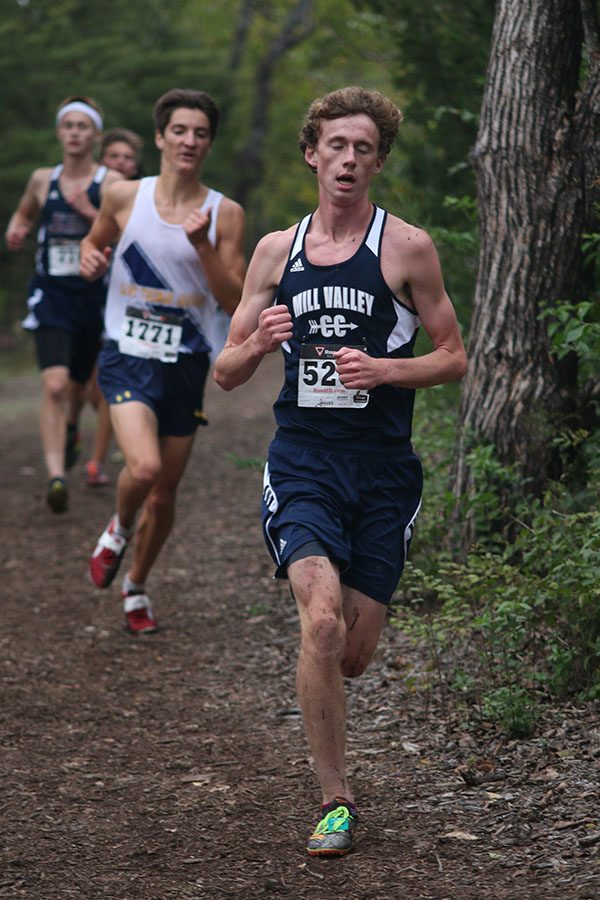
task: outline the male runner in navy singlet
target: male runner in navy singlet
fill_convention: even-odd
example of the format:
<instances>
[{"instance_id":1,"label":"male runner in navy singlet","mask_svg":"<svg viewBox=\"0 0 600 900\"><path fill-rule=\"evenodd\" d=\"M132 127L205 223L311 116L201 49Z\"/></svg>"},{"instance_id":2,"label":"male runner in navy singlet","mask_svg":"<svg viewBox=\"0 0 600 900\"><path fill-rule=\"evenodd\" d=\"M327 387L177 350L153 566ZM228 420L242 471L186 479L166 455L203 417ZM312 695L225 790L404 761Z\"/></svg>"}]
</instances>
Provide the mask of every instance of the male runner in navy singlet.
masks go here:
<instances>
[{"instance_id":1,"label":"male runner in navy singlet","mask_svg":"<svg viewBox=\"0 0 600 900\"><path fill-rule=\"evenodd\" d=\"M67 432L67 410L70 403L77 415L84 402L85 385L93 370L99 349L102 330L102 307L106 291L103 283L89 284L79 275L79 244L97 216L104 189L122 176L93 161L93 148L103 129L102 110L90 97L70 96L59 105L56 118L57 135L63 150L63 163L53 168L41 168L34 170L6 231L7 248L13 251L21 249L36 220L40 217L35 273L29 287L29 314L22 325L34 335L38 360L42 375L42 401L40 423L43 451L49 478L46 499L55 513L65 512L68 505L68 493L64 471L75 462L77 437L75 426Z\"/></svg>"},{"instance_id":2,"label":"male runner in navy singlet","mask_svg":"<svg viewBox=\"0 0 600 900\"><path fill-rule=\"evenodd\" d=\"M427 233L373 205L369 198L370 181L381 169L397 135L402 113L390 100L375 92L348 86L313 102L300 132L300 147L318 182L318 209L293 228L267 235L258 244L249 267L241 302L233 318L228 341L216 362L214 379L227 391L249 380L265 355L282 348L285 364L285 382L273 409L278 427L264 473L263 522L265 538L280 577L288 577L300 614L301 637L296 689L322 795L322 811L306 850L315 857L349 853L358 816L345 765L346 716L343 677L356 677L365 670L377 645L389 603L401 574L421 500L422 470L410 443L414 390L463 378L467 360L453 306L446 293L436 249ZM428 354L412 357L418 325L422 324L434 347Z\"/></svg>"},{"instance_id":3,"label":"male runner in navy singlet","mask_svg":"<svg viewBox=\"0 0 600 900\"><path fill-rule=\"evenodd\" d=\"M97 365L87 386L87 396L97 413L97 423L90 457L85 465L85 480L89 487L96 487L108 484L109 479L105 466L105 462L112 436L109 407L98 385ZM143 141L139 135L129 129L121 128L113 128L103 134L99 149L99 159L101 164L121 173L123 177L132 180L140 178L141 160ZM71 411L71 419L77 431L76 417L78 409Z\"/></svg>"},{"instance_id":4,"label":"male runner in navy singlet","mask_svg":"<svg viewBox=\"0 0 600 900\"><path fill-rule=\"evenodd\" d=\"M93 280L106 274L112 254L105 318L106 341L99 359L99 384L110 406L112 424L126 462L118 478L116 511L98 541L89 562L89 574L96 587L107 588L113 581L128 544L134 536L133 558L122 588L126 626L133 635L154 632L158 625L144 584L173 525L177 487L187 464L198 425L207 423L203 413L203 397L218 310L231 314L240 300L245 268L243 244L244 216L241 206L198 181L219 123L219 111L213 99L205 92L175 89L160 97L154 108L155 142L161 153L160 175L135 181L120 181L106 193L97 220L81 247L81 275Z\"/></svg>"}]
</instances>

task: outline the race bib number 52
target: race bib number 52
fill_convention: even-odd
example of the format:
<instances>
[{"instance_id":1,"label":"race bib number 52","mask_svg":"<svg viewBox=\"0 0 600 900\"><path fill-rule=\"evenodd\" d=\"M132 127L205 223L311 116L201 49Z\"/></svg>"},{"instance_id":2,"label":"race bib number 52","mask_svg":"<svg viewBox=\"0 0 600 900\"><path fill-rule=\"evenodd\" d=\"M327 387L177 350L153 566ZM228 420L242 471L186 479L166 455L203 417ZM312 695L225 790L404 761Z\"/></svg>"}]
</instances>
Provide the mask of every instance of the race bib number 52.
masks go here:
<instances>
[{"instance_id":1,"label":"race bib number 52","mask_svg":"<svg viewBox=\"0 0 600 900\"><path fill-rule=\"evenodd\" d=\"M330 344L324 345L302 344L299 362L298 407L364 408L369 401L369 391L344 388L336 370L334 354L344 346L365 351L364 347Z\"/></svg>"},{"instance_id":2,"label":"race bib number 52","mask_svg":"<svg viewBox=\"0 0 600 900\"><path fill-rule=\"evenodd\" d=\"M133 307L127 307L122 326L122 332L119 341L119 349L121 353L147 359L152 358L165 362L173 362L177 361L182 332L181 319L174 315L152 313L147 310Z\"/></svg>"}]
</instances>

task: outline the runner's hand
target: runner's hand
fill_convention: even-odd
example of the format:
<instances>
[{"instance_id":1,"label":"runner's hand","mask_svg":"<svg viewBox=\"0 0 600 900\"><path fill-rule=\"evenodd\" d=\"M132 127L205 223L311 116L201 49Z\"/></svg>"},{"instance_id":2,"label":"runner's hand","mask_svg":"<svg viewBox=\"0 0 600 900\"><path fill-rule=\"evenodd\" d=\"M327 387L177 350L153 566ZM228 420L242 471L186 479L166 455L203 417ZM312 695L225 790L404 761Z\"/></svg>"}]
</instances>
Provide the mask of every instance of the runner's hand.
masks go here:
<instances>
[{"instance_id":1,"label":"runner's hand","mask_svg":"<svg viewBox=\"0 0 600 900\"><path fill-rule=\"evenodd\" d=\"M211 221L212 209L209 209L203 212L196 210L192 211L183 222L183 228L188 238L194 247L197 248L204 243L208 243L208 233Z\"/></svg>"},{"instance_id":2,"label":"runner's hand","mask_svg":"<svg viewBox=\"0 0 600 900\"><path fill-rule=\"evenodd\" d=\"M337 373L344 387L351 389L361 389L370 390L383 382L381 367L382 360L375 359L362 350L342 347L335 355Z\"/></svg>"},{"instance_id":3,"label":"runner's hand","mask_svg":"<svg viewBox=\"0 0 600 900\"><path fill-rule=\"evenodd\" d=\"M8 229L5 236L7 248L12 251L17 251L21 249L30 230L28 226L24 225L15 225Z\"/></svg>"},{"instance_id":4,"label":"runner's hand","mask_svg":"<svg viewBox=\"0 0 600 900\"><path fill-rule=\"evenodd\" d=\"M286 305L278 305L269 307L260 313L257 334L258 341L264 353L274 352L282 343L293 338L292 321L292 317Z\"/></svg>"},{"instance_id":5,"label":"runner's hand","mask_svg":"<svg viewBox=\"0 0 600 900\"><path fill-rule=\"evenodd\" d=\"M103 276L108 270L113 250L109 247L105 247L103 251L95 249L83 251L80 260L80 275L88 281L94 281Z\"/></svg>"}]
</instances>

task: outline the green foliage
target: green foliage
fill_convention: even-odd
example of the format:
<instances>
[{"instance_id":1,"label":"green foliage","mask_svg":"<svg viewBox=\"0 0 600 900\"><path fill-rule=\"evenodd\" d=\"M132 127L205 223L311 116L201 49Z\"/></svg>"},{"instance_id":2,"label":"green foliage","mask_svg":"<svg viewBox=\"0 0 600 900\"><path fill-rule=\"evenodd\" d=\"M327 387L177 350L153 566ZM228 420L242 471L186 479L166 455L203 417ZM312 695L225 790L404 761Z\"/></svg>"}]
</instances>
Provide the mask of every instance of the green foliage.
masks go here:
<instances>
[{"instance_id":1,"label":"green foliage","mask_svg":"<svg viewBox=\"0 0 600 900\"><path fill-rule=\"evenodd\" d=\"M249 469L263 471L265 464L265 460L261 458L251 457L241 457L233 453L229 452L225 454L225 458L237 469Z\"/></svg>"},{"instance_id":2,"label":"green foliage","mask_svg":"<svg viewBox=\"0 0 600 900\"><path fill-rule=\"evenodd\" d=\"M0 78L4 86L4 140L0 149L0 211L6 224L33 167L57 163L59 150L52 125L57 104L72 92L92 95L104 106L107 127L124 126L139 132L145 141L144 173L155 173L158 161L151 120L152 105L160 94L176 85L203 88L214 95L223 109L222 126L206 165L205 180L233 196L240 181L239 153L248 143L260 145L264 168L246 203L248 256L263 233L290 226L316 203L316 182L301 157L296 138L303 114L314 97L345 84L359 83L390 95L407 112L398 143L372 188L374 200L402 217L435 232L448 288L464 325L468 322L477 252L475 217L467 199L474 195L469 153L473 142L488 39L489 4L476 0L460 5L451 0L436 5L436 11L416 10L407 1L367 3L360 0L324 0L313 6L312 30L278 59L266 94L259 93L259 76L296 1L277 0L131 0L126 4L108 0L102 4L80 0L20 0L13 2L0 23ZM0 249L6 295L0 309L0 328L11 328L24 312L25 287L32 268L33 239L24 252L13 256ZM261 132L255 134L253 116L258 104L266 113ZM463 200L444 200L450 191Z\"/></svg>"},{"instance_id":3,"label":"green foliage","mask_svg":"<svg viewBox=\"0 0 600 900\"><path fill-rule=\"evenodd\" d=\"M451 208L442 209L441 199L450 192L459 196L474 196L474 180L470 159L476 136L477 122L486 71L488 50L494 15L494 5L487 0L443 0L432 4L416 4L403 0L361 0L361 5L374 11L380 18L382 28L392 35L395 55L394 77L405 96L405 118L400 141L406 152L405 178L409 187L410 205L419 210L420 221L427 226L440 225L453 228L456 222Z\"/></svg>"},{"instance_id":4,"label":"green foliage","mask_svg":"<svg viewBox=\"0 0 600 900\"><path fill-rule=\"evenodd\" d=\"M58 162L59 152L54 130L54 113L59 102L70 93L90 94L104 106L106 127L125 126L139 132L145 141L143 167L146 174L156 173L158 161L151 120L152 106L159 95L175 86L203 88L214 95L223 109L222 127L206 164L205 181L233 196L240 177L236 156L250 137L260 143L266 165L260 182L246 202L248 256L263 233L289 226L316 203L316 182L303 161L296 139L302 117L312 98L353 81L393 94L390 72L393 40L376 15L357 9L352 0L327 0L314 6L312 31L277 60L267 94L258 94L258 76L295 4L287 0L201 0L131 0L126 4L111 0L101 3L78 0L21 0L11 3L0 24L0 78L4 87L3 102L4 139L0 148L0 211L5 227L33 168ZM24 252L12 256L0 249L6 297L0 309L0 327L11 328L24 311L25 286L32 269L33 238ZM258 104L267 112L263 132L253 134L252 112ZM394 197L382 181L377 200L393 209ZM246 32L242 27L242 12L248 12Z\"/></svg>"},{"instance_id":5,"label":"green foliage","mask_svg":"<svg viewBox=\"0 0 600 900\"><path fill-rule=\"evenodd\" d=\"M559 360L573 352L577 354L578 359L584 370L582 374L586 376L597 375L600 370L600 324L597 305L587 300L576 304L566 301L544 308L539 318L547 321L547 331L550 338L553 351Z\"/></svg>"},{"instance_id":6,"label":"green foliage","mask_svg":"<svg viewBox=\"0 0 600 900\"><path fill-rule=\"evenodd\" d=\"M474 292L478 264L479 246L477 223L477 208L475 200L472 196L466 195L461 197L445 196L443 202L443 209L452 210L454 221L452 227L432 226L430 232L438 247L448 293L451 297L461 324L467 330L470 318L472 296Z\"/></svg>"},{"instance_id":7,"label":"green foliage","mask_svg":"<svg viewBox=\"0 0 600 900\"><path fill-rule=\"evenodd\" d=\"M397 608L395 623L425 646L429 646L446 691L460 703L467 704L475 720L488 719L498 722L515 736L532 732L539 701L544 695L576 693L594 697L600 688L600 512L569 514L556 509L557 495L550 495L538 504L529 504L518 511L518 531L514 541L491 549L475 546L464 562L441 560L435 573L427 572L409 563L400 589L408 604Z\"/></svg>"},{"instance_id":8,"label":"green foliage","mask_svg":"<svg viewBox=\"0 0 600 900\"><path fill-rule=\"evenodd\" d=\"M535 697L525 689L517 687L500 687L487 694L483 701L483 714L487 720L498 723L510 736L517 738L527 738L533 734L539 710Z\"/></svg>"},{"instance_id":9,"label":"green foliage","mask_svg":"<svg viewBox=\"0 0 600 900\"><path fill-rule=\"evenodd\" d=\"M587 300L575 304L565 301L543 308L539 318L545 322L552 350L558 361L568 357L576 359L581 400L580 404L584 412L579 411L572 421L563 422L552 437L552 443L559 456L563 473L563 482L571 488L571 509L585 509L590 501L595 502L600 464L600 431L597 426L600 419L599 397L600 361L600 322L597 303ZM586 252L588 265L597 263L599 246L598 235L588 235Z\"/></svg>"},{"instance_id":10,"label":"green foliage","mask_svg":"<svg viewBox=\"0 0 600 900\"><path fill-rule=\"evenodd\" d=\"M435 567L447 541L450 520L455 500L449 485L450 472L454 456L454 440L458 418L459 384L447 384L416 392L413 437L413 444L424 465L424 500L417 522L417 531L411 549L411 557L418 565L427 569L430 561ZM417 340L416 353L427 352L428 348Z\"/></svg>"},{"instance_id":11,"label":"green foliage","mask_svg":"<svg viewBox=\"0 0 600 900\"><path fill-rule=\"evenodd\" d=\"M475 517L480 540L463 560L452 559L447 549L454 502L446 487L452 458L452 439L457 399L445 388L421 393L417 401L415 445L423 458L426 475L425 502L399 592L402 601L394 611L394 621L432 656L427 688L437 685L448 703L473 722L492 721L514 737L531 735L545 697L575 693L588 698L600 697L600 445L597 434L581 429L562 429L553 440L566 459L577 459L559 483L552 483L543 498L529 498L516 466L501 466L490 446L474 445L467 458L475 487L465 514ZM577 352L590 375L597 370L600 346L594 307L587 303L561 305L546 313L556 353Z\"/></svg>"}]
</instances>

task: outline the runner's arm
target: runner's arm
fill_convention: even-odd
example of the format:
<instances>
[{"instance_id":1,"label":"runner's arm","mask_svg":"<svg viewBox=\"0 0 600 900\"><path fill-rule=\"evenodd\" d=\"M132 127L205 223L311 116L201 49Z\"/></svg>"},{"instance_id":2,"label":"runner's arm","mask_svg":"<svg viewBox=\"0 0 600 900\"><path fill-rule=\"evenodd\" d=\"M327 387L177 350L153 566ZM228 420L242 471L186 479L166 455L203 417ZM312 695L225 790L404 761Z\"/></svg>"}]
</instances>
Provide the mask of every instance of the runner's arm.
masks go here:
<instances>
[{"instance_id":1,"label":"runner's arm","mask_svg":"<svg viewBox=\"0 0 600 900\"><path fill-rule=\"evenodd\" d=\"M201 261L210 289L224 310L230 315L234 312L240 300L246 268L244 252L244 231L245 219L242 207L228 198L223 198L218 211L216 247L212 245L208 239L208 231L211 219L211 209L204 213L195 210L186 219L183 226Z\"/></svg>"},{"instance_id":2,"label":"runner's arm","mask_svg":"<svg viewBox=\"0 0 600 900\"><path fill-rule=\"evenodd\" d=\"M283 305L271 306L289 252L290 238L288 232L278 232L266 236L258 244L249 265L240 303L233 317L226 345L216 360L213 375L216 382L224 389L228 391L248 381L265 355L278 349L283 342L292 338L292 321L288 308Z\"/></svg>"},{"instance_id":3,"label":"runner's arm","mask_svg":"<svg viewBox=\"0 0 600 900\"><path fill-rule=\"evenodd\" d=\"M42 200L44 185L47 192L51 169L37 169L31 174L23 194L19 201L16 209L9 221L5 235L7 248L12 251L17 251L21 249L27 236L33 227L43 205Z\"/></svg>"},{"instance_id":4,"label":"runner's arm","mask_svg":"<svg viewBox=\"0 0 600 900\"><path fill-rule=\"evenodd\" d=\"M90 231L80 243L80 273L86 280L93 281L103 276L108 269L112 252L111 248L118 238L121 230L120 223L123 211L131 200L132 192L134 197L137 189L137 183L118 179L104 194L98 215Z\"/></svg>"},{"instance_id":5,"label":"runner's arm","mask_svg":"<svg viewBox=\"0 0 600 900\"><path fill-rule=\"evenodd\" d=\"M336 366L342 383L349 388L371 389L381 384L390 384L397 387L422 388L459 380L464 376L466 369L466 354L454 308L445 290L439 259L433 242L426 232L416 229L410 234L410 242L403 238L404 246L395 248L398 256L402 258L406 273L405 284L420 320L433 345L433 350L421 356L403 359L373 358L360 351L344 348L336 353Z\"/></svg>"}]
</instances>

